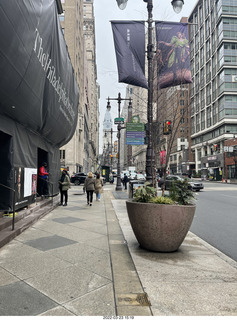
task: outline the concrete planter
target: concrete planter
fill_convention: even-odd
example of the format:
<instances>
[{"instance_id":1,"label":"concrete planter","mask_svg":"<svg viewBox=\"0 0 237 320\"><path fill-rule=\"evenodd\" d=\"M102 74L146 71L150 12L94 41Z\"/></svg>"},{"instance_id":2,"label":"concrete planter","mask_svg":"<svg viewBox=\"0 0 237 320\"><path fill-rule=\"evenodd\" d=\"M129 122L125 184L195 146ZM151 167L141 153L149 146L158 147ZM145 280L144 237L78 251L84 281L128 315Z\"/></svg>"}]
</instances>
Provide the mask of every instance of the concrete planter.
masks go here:
<instances>
[{"instance_id":1,"label":"concrete planter","mask_svg":"<svg viewBox=\"0 0 237 320\"><path fill-rule=\"evenodd\" d=\"M161 204L143 203L128 201L126 203L128 215L133 231L141 247L152 251L163 252L174 252L179 248L187 234L192 223L195 212L196 205L169 205Z\"/></svg>"}]
</instances>

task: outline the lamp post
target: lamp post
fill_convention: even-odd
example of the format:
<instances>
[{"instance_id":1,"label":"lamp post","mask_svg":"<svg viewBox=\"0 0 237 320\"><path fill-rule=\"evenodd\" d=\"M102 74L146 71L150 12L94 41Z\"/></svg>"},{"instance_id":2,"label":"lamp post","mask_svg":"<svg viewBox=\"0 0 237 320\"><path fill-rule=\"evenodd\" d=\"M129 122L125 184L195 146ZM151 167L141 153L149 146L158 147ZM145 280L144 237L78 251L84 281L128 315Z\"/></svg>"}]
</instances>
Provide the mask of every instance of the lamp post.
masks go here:
<instances>
[{"instance_id":1,"label":"lamp post","mask_svg":"<svg viewBox=\"0 0 237 320\"><path fill-rule=\"evenodd\" d=\"M112 173L112 169L113 157L113 138L112 140L113 136L113 133L118 131L113 131L112 127L111 130L105 131L105 137L107 137L107 133L110 133L111 135L111 166L110 173ZM107 107L108 109L108 106Z\"/></svg>"},{"instance_id":2,"label":"lamp post","mask_svg":"<svg viewBox=\"0 0 237 320\"><path fill-rule=\"evenodd\" d=\"M118 133L117 132L118 144L118 153L117 170L117 176L116 191L120 191L122 190L121 179L120 162L120 139L121 135L120 132L124 127L121 126L121 123L118 123L117 127ZM121 93L118 93L118 98L109 98L108 96L107 108L111 108L110 104L110 100L116 100L118 103L118 118L120 118L121 106L121 101L128 100L129 100L131 104L131 98L121 98Z\"/></svg>"},{"instance_id":3,"label":"lamp post","mask_svg":"<svg viewBox=\"0 0 237 320\"><path fill-rule=\"evenodd\" d=\"M154 169L155 161L154 152L152 148L152 133L153 111L153 107L152 103L153 97L153 68L152 64L153 54L154 53L152 37L153 25L153 17L152 13L153 5L153 0L142 0L147 3L148 18L147 23L148 21L148 40L147 49L148 71L148 89L147 112L147 122L148 120L147 129L147 141L146 164L146 178L148 182L152 183L154 179L154 173L155 175ZM180 13L182 9L183 3L184 5L184 0L172 0L171 3L175 12ZM120 9L125 9L128 0L116 0L118 5Z\"/></svg>"}]
</instances>

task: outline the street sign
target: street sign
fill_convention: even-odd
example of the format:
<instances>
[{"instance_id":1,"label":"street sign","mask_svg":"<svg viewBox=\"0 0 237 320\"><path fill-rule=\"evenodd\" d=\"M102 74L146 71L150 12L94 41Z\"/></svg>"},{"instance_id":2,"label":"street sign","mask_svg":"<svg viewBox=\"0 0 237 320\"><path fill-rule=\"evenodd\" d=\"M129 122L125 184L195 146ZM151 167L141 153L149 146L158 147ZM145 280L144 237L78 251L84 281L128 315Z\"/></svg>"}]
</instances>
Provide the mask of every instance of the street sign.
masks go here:
<instances>
[{"instance_id":1,"label":"street sign","mask_svg":"<svg viewBox=\"0 0 237 320\"><path fill-rule=\"evenodd\" d=\"M126 144L129 145L144 145L145 132L144 131L145 128L144 123L132 123L130 122L126 124Z\"/></svg>"},{"instance_id":2,"label":"street sign","mask_svg":"<svg viewBox=\"0 0 237 320\"><path fill-rule=\"evenodd\" d=\"M122 117L118 118L115 118L114 120L114 124L123 124L124 122L124 118L120 118Z\"/></svg>"},{"instance_id":3,"label":"street sign","mask_svg":"<svg viewBox=\"0 0 237 320\"><path fill-rule=\"evenodd\" d=\"M127 131L135 131L139 132L144 131L144 123L127 123L126 128Z\"/></svg>"},{"instance_id":4,"label":"street sign","mask_svg":"<svg viewBox=\"0 0 237 320\"><path fill-rule=\"evenodd\" d=\"M224 146L224 152L233 152L234 150L233 146Z\"/></svg>"}]
</instances>

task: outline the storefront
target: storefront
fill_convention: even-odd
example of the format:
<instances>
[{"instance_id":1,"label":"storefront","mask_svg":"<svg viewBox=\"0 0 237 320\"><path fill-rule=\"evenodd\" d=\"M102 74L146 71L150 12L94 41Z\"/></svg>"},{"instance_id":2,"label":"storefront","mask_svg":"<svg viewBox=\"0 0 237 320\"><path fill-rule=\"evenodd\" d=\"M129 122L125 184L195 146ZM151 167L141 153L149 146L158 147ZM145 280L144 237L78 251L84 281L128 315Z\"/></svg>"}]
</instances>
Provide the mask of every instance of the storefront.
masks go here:
<instances>
[{"instance_id":1,"label":"storefront","mask_svg":"<svg viewBox=\"0 0 237 320\"><path fill-rule=\"evenodd\" d=\"M223 177L224 161L224 155L222 152L221 154L213 155L201 158L201 174L204 179L219 181L222 181Z\"/></svg>"}]
</instances>

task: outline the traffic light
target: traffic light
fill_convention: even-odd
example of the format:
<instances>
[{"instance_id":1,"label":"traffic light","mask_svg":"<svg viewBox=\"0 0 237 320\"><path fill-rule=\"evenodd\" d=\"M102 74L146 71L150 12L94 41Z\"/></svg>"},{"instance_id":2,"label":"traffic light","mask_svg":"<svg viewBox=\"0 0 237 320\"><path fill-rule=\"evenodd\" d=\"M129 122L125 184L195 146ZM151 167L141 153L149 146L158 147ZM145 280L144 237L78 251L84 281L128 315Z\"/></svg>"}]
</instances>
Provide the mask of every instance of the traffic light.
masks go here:
<instances>
[{"instance_id":1,"label":"traffic light","mask_svg":"<svg viewBox=\"0 0 237 320\"><path fill-rule=\"evenodd\" d=\"M218 147L216 143L214 146L214 151L216 152L217 151L217 147Z\"/></svg>"},{"instance_id":2,"label":"traffic light","mask_svg":"<svg viewBox=\"0 0 237 320\"><path fill-rule=\"evenodd\" d=\"M110 155L111 159L113 159L113 154Z\"/></svg>"},{"instance_id":3,"label":"traffic light","mask_svg":"<svg viewBox=\"0 0 237 320\"><path fill-rule=\"evenodd\" d=\"M163 124L163 134L166 135L170 134L171 132L171 121L169 120L165 120Z\"/></svg>"}]
</instances>

